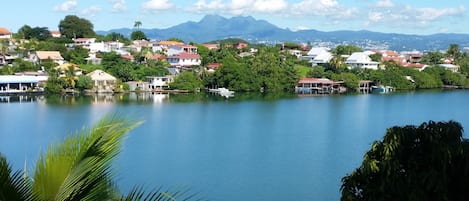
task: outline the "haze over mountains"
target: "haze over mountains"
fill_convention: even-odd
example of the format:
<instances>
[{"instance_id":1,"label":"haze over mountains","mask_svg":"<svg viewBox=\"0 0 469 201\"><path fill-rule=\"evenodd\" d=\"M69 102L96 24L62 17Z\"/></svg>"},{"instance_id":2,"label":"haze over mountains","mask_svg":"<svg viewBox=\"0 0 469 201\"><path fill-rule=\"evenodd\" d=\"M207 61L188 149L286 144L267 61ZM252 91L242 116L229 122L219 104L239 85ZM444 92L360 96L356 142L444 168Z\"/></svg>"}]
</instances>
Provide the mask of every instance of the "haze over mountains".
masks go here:
<instances>
[{"instance_id":1,"label":"haze over mountains","mask_svg":"<svg viewBox=\"0 0 469 201\"><path fill-rule=\"evenodd\" d=\"M298 43L305 42L315 45L328 46L333 47L340 44L351 44L359 46L366 49L391 49L399 51L408 50L418 50L422 51L435 50L446 50L451 43L457 44L462 48L469 47L469 34L458 34L444 33L429 35L414 35L391 33L384 33L368 31L364 30L360 31L346 31L348 30L327 32L316 30L305 30L295 31L280 28L264 20L257 20L250 16L226 18L218 15L208 15L198 22L189 21L166 29L141 29L151 40L162 40L174 37L179 38L187 42L191 41L199 43L228 38L241 38L253 43L267 43L294 42ZM136 29L123 28L106 31L98 31L98 34L105 34L113 32L117 32L127 36Z\"/></svg>"}]
</instances>

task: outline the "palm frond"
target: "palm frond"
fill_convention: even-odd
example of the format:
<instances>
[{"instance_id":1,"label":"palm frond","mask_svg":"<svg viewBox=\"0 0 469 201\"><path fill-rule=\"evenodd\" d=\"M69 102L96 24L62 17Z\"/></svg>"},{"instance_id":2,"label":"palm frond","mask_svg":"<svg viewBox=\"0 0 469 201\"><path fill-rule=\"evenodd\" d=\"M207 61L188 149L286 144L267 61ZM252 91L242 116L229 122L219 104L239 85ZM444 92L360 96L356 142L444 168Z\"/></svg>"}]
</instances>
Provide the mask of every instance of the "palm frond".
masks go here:
<instances>
[{"instance_id":1,"label":"palm frond","mask_svg":"<svg viewBox=\"0 0 469 201\"><path fill-rule=\"evenodd\" d=\"M12 170L11 167L4 156L0 153L0 201L32 200L29 180L25 177L23 177L23 173L21 171L17 171L12 174Z\"/></svg>"},{"instance_id":2,"label":"palm frond","mask_svg":"<svg viewBox=\"0 0 469 201\"><path fill-rule=\"evenodd\" d=\"M59 145L50 146L45 156L40 157L37 163L36 170L34 177L33 193L38 196L41 200L108 200L116 194L112 180L111 162L120 151L124 135L129 131L139 125L142 122L134 122L113 116L104 118L90 129L85 129L69 138Z\"/></svg>"},{"instance_id":3,"label":"palm frond","mask_svg":"<svg viewBox=\"0 0 469 201\"><path fill-rule=\"evenodd\" d=\"M124 196L119 200L122 201L138 201L142 200L149 201L177 201L198 200L202 200L195 198L196 194L192 194L187 190L165 190L161 187L157 189L147 192L141 187L135 187L126 195L128 196Z\"/></svg>"}]
</instances>

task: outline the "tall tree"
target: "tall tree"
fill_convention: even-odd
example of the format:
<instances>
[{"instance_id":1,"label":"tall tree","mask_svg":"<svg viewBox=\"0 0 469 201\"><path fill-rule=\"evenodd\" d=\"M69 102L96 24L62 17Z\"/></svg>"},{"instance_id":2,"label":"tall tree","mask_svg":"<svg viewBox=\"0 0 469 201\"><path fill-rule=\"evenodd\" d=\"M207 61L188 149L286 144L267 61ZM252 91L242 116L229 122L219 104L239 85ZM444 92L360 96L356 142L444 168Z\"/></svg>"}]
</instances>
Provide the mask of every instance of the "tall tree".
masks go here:
<instances>
[{"instance_id":1,"label":"tall tree","mask_svg":"<svg viewBox=\"0 0 469 201\"><path fill-rule=\"evenodd\" d=\"M88 20L83 18L80 18L74 15L67 15L64 19L60 21L59 25L59 29L62 35L66 37L67 38L77 38L90 37L94 37L97 35L96 34L93 29L94 28L92 23Z\"/></svg>"},{"instance_id":2,"label":"tall tree","mask_svg":"<svg viewBox=\"0 0 469 201\"><path fill-rule=\"evenodd\" d=\"M140 21L135 21L134 24L134 29L135 27L138 31L142 25L142 22Z\"/></svg>"},{"instance_id":3,"label":"tall tree","mask_svg":"<svg viewBox=\"0 0 469 201\"><path fill-rule=\"evenodd\" d=\"M373 142L370 150L365 154L364 159L360 167L342 179L342 201L381 200L444 200L461 201L469 199L469 143L461 137L463 129L459 123L453 121L445 122L430 122L415 126L393 127L388 129L382 141Z\"/></svg>"},{"instance_id":4,"label":"tall tree","mask_svg":"<svg viewBox=\"0 0 469 201\"><path fill-rule=\"evenodd\" d=\"M459 57L460 53L459 45L455 44L450 44L446 52L447 55L454 59L457 59Z\"/></svg>"}]
</instances>

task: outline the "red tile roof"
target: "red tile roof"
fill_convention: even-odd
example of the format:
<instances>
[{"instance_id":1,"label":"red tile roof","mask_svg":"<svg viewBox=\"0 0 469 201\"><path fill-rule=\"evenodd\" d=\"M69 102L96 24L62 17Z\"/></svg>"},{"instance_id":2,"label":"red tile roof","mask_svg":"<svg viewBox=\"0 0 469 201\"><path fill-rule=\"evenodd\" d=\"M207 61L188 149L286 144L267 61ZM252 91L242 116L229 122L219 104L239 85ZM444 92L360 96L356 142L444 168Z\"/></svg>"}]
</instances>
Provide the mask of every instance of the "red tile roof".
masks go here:
<instances>
[{"instance_id":1,"label":"red tile roof","mask_svg":"<svg viewBox=\"0 0 469 201\"><path fill-rule=\"evenodd\" d=\"M199 54L195 54L182 52L182 53L174 55L173 55L167 58L171 58L186 59L200 59L200 55Z\"/></svg>"},{"instance_id":2,"label":"red tile roof","mask_svg":"<svg viewBox=\"0 0 469 201\"><path fill-rule=\"evenodd\" d=\"M300 79L298 83L302 84L305 83L315 83L320 84L318 83L325 84L333 84L337 83L333 81L326 78L303 78L301 79Z\"/></svg>"},{"instance_id":3,"label":"red tile roof","mask_svg":"<svg viewBox=\"0 0 469 201\"><path fill-rule=\"evenodd\" d=\"M217 68L221 66L223 64L219 63L211 63L206 66L209 68Z\"/></svg>"},{"instance_id":4,"label":"red tile roof","mask_svg":"<svg viewBox=\"0 0 469 201\"><path fill-rule=\"evenodd\" d=\"M12 33L10 32L8 32L10 31L5 28L1 27L0 28L0 35L8 35Z\"/></svg>"},{"instance_id":5,"label":"red tile roof","mask_svg":"<svg viewBox=\"0 0 469 201\"><path fill-rule=\"evenodd\" d=\"M134 60L134 56L129 54L130 55L121 55L121 58L128 60Z\"/></svg>"}]
</instances>

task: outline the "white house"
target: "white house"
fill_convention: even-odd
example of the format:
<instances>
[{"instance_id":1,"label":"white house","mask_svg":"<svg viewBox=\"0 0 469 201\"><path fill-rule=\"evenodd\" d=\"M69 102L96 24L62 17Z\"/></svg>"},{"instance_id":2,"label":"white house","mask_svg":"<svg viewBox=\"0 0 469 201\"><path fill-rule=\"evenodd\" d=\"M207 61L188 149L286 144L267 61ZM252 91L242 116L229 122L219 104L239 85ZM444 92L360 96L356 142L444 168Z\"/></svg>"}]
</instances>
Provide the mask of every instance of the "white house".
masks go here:
<instances>
[{"instance_id":1,"label":"white house","mask_svg":"<svg viewBox=\"0 0 469 201\"><path fill-rule=\"evenodd\" d=\"M178 54L167 57L167 61L169 62L171 66L181 67L185 67L201 65L201 58L199 54L193 54L184 52L179 54Z\"/></svg>"},{"instance_id":2,"label":"white house","mask_svg":"<svg viewBox=\"0 0 469 201\"><path fill-rule=\"evenodd\" d=\"M314 47L312 48L311 48L309 52L308 52L306 56L303 56L303 59L307 60L311 60L313 59L317 56L323 53L328 52L330 51L325 47Z\"/></svg>"},{"instance_id":3,"label":"white house","mask_svg":"<svg viewBox=\"0 0 469 201\"><path fill-rule=\"evenodd\" d=\"M180 45L184 45L184 43L176 41L157 41L159 42L154 42L152 45L152 51L155 52L167 52L169 46Z\"/></svg>"},{"instance_id":4,"label":"white house","mask_svg":"<svg viewBox=\"0 0 469 201\"><path fill-rule=\"evenodd\" d=\"M167 55L174 55L178 54L183 53L197 54L197 48L196 46L188 45L172 45L168 47L167 51Z\"/></svg>"},{"instance_id":5,"label":"white house","mask_svg":"<svg viewBox=\"0 0 469 201\"><path fill-rule=\"evenodd\" d=\"M87 49L90 49L90 44L95 43L96 39L97 38L75 38L77 39L73 39L75 45L82 46Z\"/></svg>"},{"instance_id":6,"label":"white house","mask_svg":"<svg viewBox=\"0 0 469 201\"><path fill-rule=\"evenodd\" d=\"M90 43L88 47L89 47L90 53L103 52L109 52L121 50L124 46L124 43L115 41L111 41L113 42L106 42Z\"/></svg>"},{"instance_id":7,"label":"white house","mask_svg":"<svg viewBox=\"0 0 469 201\"><path fill-rule=\"evenodd\" d=\"M312 66L318 66L316 65L323 64L331 62L330 61L333 57L332 53L331 53L327 51L323 52L322 52L311 60Z\"/></svg>"},{"instance_id":8,"label":"white house","mask_svg":"<svg viewBox=\"0 0 469 201\"><path fill-rule=\"evenodd\" d=\"M378 70L378 64L380 63L371 60L371 58L366 54L362 52L355 52L346 59L345 63L349 65L350 68L370 69Z\"/></svg>"},{"instance_id":9,"label":"white house","mask_svg":"<svg viewBox=\"0 0 469 201\"><path fill-rule=\"evenodd\" d=\"M113 76L101 70L96 70L86 75L89 76L93 81L94 91L98 93L100 93L105 92L103 93L109 92L113 92L114 87L116 83L117 79Z\"/></svg>"},{"instance_id":10,"label":"white house","mask_svg":"<svg viewBox=\"0 0 469 201\"><path fill-rule=\"evenodd\" d=\"M450 64L438 64L439 67L443 67L445 69L449 70L453 72L457 72L459 71L459 67L458 65Z\"/></svg>"},{"instance_id":11,"label":"white house","mask_svg":"<svg viewBox=\"0 0 469 201\"><path fill-rule=\"evenodd\" d=\"M174 76L172 75L168 75L166 76L147 76L147 80L149 84L149 89L151 90L168 88L169 87L169 83L173 82L174 78Z\"/></svg>"}]
</instances>

